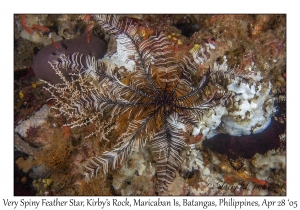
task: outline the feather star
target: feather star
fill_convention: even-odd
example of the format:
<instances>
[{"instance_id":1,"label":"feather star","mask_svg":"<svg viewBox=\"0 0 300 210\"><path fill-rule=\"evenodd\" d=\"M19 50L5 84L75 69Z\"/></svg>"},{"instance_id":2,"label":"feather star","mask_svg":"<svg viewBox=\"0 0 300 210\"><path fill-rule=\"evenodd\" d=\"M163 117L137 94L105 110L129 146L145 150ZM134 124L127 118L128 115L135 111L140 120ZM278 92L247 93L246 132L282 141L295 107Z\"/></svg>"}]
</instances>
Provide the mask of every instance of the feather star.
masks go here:
<instances>
[{"instance_id":1,"label":"feather star","mask_svg":"<svg viewBox=\"0 0 300 210\"><path fill-rule=\"evenodd\" d=\"M167 190L169 185L174 179L182 161L181 152L187 145L185 141L184 133L189 132L199 123L206 112L221 104L225 105L237 95L225 88L227 80L249 81L248 77L219 64L207 69L199 77L200 66L209 59L214 46L209 43L196 44L179 59L175 55L174 49L164 32L149 30L145 33L144 27L134 19L126 18L120 18L110 15L95 15L94 19L101 28L116 37L118 44L118 53L126 63L125 67L132 65L134 71L118 67L107 57L101 60L95 60L95 58L77 53L63 54L56 60L49 62L52 67L64 82L63 84L49 85L48 90L56 102L54 108L69 118L69 125L73 127L85 125L95 122L105 115L112 119L126 119L127 126L126 130L118 139L118 143L109 151L104 152L100 156L94 157L85 166L85 174L90 178L95 177L100 169L105 174L123 164L125 160L133 149L140 150L144 147L146 143L150 145L150 151L156 163L156 175L157 179L156 188L157 192L161 193ZM72 77L72 81L66 80L61 72L62 69L68 70Z\"/></svg>"}]
</instances>

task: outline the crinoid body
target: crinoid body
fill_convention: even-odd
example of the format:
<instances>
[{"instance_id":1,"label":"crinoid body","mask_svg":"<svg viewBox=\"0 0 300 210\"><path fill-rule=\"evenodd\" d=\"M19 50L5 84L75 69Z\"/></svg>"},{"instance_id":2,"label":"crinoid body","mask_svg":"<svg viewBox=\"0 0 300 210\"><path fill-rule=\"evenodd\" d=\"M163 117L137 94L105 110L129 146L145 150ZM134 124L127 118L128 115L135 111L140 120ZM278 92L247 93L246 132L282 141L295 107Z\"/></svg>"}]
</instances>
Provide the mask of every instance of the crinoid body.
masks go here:
<instances>
[{"instance_id":1,"label":"crinoid body","mask_svg":"<svg viewBox=\"0 0 300 210\"><path fill-rule=\"evenodd\" d=\"M117 55L119 60L124 60L123 65L115 64L112 57L106 57L100 60L96 60L92 57L74 53L61 56L50 64L65 83L55 85L49 84L48 90L56 102L54 108L67 117L69 121L68 125L72 127L81 126L91 123L97 124L100 118L106 117L115 122L115 129L118 130L118 123L124 132L120 135L116 132L117 143L114 147L89 161L85 166L86 175L91 178L97 175L99 169L106 173L121 165L133 149L139 150L149 143L152 156L156 163L157 192L163 192L167 190L169 184L173 181L182 161L181 152L187 145L184 136L184 132L191 132L197 126L207 112L213 110L217 106L225 106L236 97L236 93L226 89L231 80L241 83L251 83L251 76L236 71L227 67L224 58L224 63L220 65L215 64L208 68L203 68L203 64L210 59L214 46L210 43L197 43L189 50L180 55L176 54L172 45L164 32L152 30L143 25L143 22L128 18L120 18L109 15L95 15L94 20L102 29L116 37L118 48ZM61 72L62 69L67 70L72 77L71 81L66 80ZM100 132L99 126L94 133ZM120 125L125 119L125 125Z\"/></svg>"}]
</instances>

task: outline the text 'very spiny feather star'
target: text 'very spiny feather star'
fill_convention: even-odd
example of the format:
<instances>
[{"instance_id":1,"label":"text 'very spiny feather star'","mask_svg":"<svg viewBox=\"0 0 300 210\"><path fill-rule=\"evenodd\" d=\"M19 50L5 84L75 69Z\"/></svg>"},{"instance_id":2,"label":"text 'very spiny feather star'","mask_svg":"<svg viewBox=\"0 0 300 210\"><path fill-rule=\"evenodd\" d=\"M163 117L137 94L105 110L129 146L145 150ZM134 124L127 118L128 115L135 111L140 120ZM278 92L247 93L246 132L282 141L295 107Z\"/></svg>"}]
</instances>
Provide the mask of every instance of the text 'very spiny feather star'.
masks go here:
<instances>
[{"instance_id":1,"label":"text 'very spiny feather star'","mask_svg":"<svg viewBox=\"0 0 300 210\"><path fill-rule=\"evenodd\" d=\"M191 130L201 119L203 115L217 105L225 104L236 95L219 85L224 81L232 79L244 81L248 80L245 75L238 74L235 70L216 65L199 74L198 73L201 65L210 58L210 51L215 47L210 43L197 44L178 59L175 55L174 48L164 33L157 31L146 32L134 19L126 18L122 19L112 15L95 15L94 18L101 28L117 38L119 55L125 59L127 64L135 67L131 71L123 67L118 67L107 57L98 61L92 57L74 53L61 56L56 60L49 63L64 82L56 85L49 84L48 90L56 102L54 108L69 118L69 126L74 127L94 123L105 115L112 119L127 119L127 127L125 132L118 137L118 142L111 150L93 158L85 167L86 175L91 178L95 177L101 168L104 174L121 165L133 149L140 150L148 143L153 157L156 163L157 192L163 192L167 190L169 184L173 182L182 160L180 153L187 146L185 142L184 133ZM72 80L68 81L61 72L63 68L72 74Z\"/></svg>"}]
</instances>

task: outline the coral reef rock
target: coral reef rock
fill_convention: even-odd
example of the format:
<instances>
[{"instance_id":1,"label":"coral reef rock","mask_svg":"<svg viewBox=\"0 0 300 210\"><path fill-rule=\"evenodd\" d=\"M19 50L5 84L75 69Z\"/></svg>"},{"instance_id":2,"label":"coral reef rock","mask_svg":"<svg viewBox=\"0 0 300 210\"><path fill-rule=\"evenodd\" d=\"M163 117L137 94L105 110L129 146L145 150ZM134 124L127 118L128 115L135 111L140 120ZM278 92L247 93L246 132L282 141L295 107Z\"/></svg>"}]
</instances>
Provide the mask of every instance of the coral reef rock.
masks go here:
<instances>
[{"instance_id":1,"label":"coral reef rock","mask_svg":"<svg viewBox=\"0 0 300 210\"><path fill-rule=\"evenodd\" d=\"M24 48L37 49L50 40L46 35L54 33L66 39L45 47L36 56L32 66L36 76L43 80L43 89L50 97L46 105L39 111L19 123L15 130L23 139L17 138L16 147L34 157L35 161L30 163L31 171L27 170L28 178L34 179L34 186L38 195L242 195L286 195L285 127L286 123L285 106L286 93L285 46L285 15L143 15L139 16L117 15L27 15L27 23L24 15L15 15L18 19L15 24L17 53ZM19 97L20 119L30 111L21 109L22 100L30 105L29 94L19 84L19 90L15 92L15 97ZM37 24L50 27L48 31L36 31L31 35L29 28ZM16 66L29 65L20 58L16 62ZM42 87L28 83L27 91ZM47 41L31 40L40 36ZM47 130L50 135L41 140ZM30 147L32 143L43 150ZM18 165L23 166L24 162L18 160Z\"/></svg>"}]
</instances>

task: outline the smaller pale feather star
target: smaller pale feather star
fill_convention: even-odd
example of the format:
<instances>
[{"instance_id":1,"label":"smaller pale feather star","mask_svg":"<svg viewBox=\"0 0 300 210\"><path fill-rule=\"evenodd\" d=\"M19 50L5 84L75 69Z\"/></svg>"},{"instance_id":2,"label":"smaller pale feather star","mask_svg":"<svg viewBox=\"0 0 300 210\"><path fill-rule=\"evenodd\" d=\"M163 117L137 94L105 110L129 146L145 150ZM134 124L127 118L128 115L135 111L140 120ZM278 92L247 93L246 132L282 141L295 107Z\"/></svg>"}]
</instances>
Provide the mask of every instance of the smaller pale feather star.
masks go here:
<instances>
[{"instance_id":1,"label":"smaller pale feather star","mask_svg":"<svg viewBox=\"0 0 300 210\"><path fill-rule=\"evenodd\" d=\"M100 169L105 174L123 164L125 160L133 149L140 150L144 147L146 143L150 145L151 154L156 163L156 175L157 179L156 188L157 192L161 193L167 190L169 185L174 179L182 161L181 152L187 145L185 141L184 133L189 132L198 125L205 113L218 105L225 105L237 95L225 88L229 80L234 80L244 83L251 81L250 77L237 72L233 69L229 69L226 64L216 65L199 74L200 66L209 59L214 46L208 43L197 44L189 51L182 55L180 59L176 58L174 49L169 40L163 32L149 30L146 34L142 22L128 18L121 18L111 15L94 15L94 19L101 28L116 37L118 48L117 54L120 60L125 60L124 65L119 68L108 56L98 61L93 57L82 55L78 53L63 54L56 60L49 63L62 80L62 84L49 84L48 90L56 102L54 108L69 119L68 125L72 127L87 125L89 123L97 123L101 117L106 116L112 120L127 119L127 130L118 137L119 142L109 151L105 152L99 156L93 157L85 167L86 175L90 178L95 177ZM71 72L72 80L68 81L61 72L62 70Z\"/></svg>"}]
</instances>

